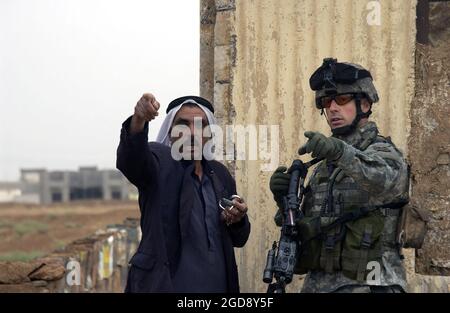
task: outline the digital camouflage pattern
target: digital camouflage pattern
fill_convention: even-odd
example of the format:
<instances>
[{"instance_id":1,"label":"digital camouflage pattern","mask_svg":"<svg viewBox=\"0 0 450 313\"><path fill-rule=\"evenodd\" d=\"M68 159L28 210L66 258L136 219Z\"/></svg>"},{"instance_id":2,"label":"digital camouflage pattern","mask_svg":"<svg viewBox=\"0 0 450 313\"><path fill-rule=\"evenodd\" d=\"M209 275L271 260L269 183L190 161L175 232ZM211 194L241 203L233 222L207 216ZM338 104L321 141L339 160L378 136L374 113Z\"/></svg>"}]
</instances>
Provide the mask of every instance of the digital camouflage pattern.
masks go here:
<instances>
[{"instance_id":1,"label":"digital camouflage pattern","mask_svg":"<svg viewBox=\"0 0 450 313\"><path fill-rule=\"evenodd\" d=\"M363 206L377 206L402 202L408 199L409 179L407 169L407 164L399 150L389 141L378 135L378 130L374 122L369 122L347 136L335 136L345 142L342 156L338 160L331 164L322 161L315 169L309 181L309 191L305 195L302 209L308 216L320 216L322 220L328 217L332 218L350 210ZM339 270L330 273L320 270L309 271L305 279L302 292L333 292L341 290L366 290L368 285L389 286L397 286L406 290L406 276L395 240L399 210L393 209L380 209L378 213L384 217L384 224L381 236L381 270L379 282L370 281L370 283L350 279ZM328 212L325 206L328 182L334 174L336 178L333 188L333 198L334 208L333 212ZM279 213L276 218L279 224Z\"/></svg>"}]
</instances>

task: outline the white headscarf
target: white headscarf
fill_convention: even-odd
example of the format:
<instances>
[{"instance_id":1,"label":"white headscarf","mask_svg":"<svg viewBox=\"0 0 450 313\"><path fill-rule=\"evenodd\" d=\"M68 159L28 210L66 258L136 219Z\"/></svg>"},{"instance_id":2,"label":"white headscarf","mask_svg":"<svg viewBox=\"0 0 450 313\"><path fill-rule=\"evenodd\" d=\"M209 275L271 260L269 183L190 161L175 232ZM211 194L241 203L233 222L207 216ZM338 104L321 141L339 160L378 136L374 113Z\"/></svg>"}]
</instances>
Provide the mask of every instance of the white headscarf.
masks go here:
<instances>
[{"instance_id":1,"label":"white headscarf","mask_svg":"<svg viewBox=\"0 0 450 313\"><path fill-rule=\"evenodd\" d=\"M201 108L205 113L208 120L209 125L217 125L216 120L213 114L209 109L193 100L194 99L187 99L179 105L168 112L156 138L156 141L163 144L167 146L171 146L169 130L170 130L175 116L182 106L187 103L191 103L195 104Z\"/></svg>"}]
</instances>

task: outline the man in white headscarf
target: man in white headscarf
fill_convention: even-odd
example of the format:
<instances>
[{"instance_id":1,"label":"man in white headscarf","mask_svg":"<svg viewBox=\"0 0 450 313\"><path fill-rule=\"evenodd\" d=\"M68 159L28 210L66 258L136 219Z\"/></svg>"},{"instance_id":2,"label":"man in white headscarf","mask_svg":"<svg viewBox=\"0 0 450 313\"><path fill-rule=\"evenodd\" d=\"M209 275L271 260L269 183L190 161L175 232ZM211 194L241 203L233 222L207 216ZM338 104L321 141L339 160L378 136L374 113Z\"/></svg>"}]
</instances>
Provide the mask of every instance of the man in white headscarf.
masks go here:
<instances>
[{"instance_id":1,"label":"man in white headscarf","mask_svg":"<svg viewBox=\"0 0 450 313\"><path fill-rule=\"evenodd\" d=\"M137 252L131 259L126 292L239 292L239 283L234 251L234 247L242 247L247 241L250 231L250 225L247 214L247 205L240 197L236 196L236 184L226 167L210 158L205 157L205 147L213 137L207 127L215 124L214 109L211 103L202 97L188 96L175 99L168 106L165 119L155 142L148 142L148 123L158 115L159 103L152 94L143 94L135 107L134 115L123 123L117 155L117 168L138 188L141 219L142 239ZM224 209L218 206L222 198L232 199L232 206Z\"/></svg>"}]
</instances>

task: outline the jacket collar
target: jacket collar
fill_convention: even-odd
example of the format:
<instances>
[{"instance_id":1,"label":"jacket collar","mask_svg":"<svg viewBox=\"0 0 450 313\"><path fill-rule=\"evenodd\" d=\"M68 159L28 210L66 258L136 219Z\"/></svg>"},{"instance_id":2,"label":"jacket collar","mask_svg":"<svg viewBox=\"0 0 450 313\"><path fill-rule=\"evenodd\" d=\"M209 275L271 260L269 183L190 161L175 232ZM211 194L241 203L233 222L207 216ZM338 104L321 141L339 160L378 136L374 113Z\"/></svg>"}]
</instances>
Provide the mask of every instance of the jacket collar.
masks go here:
<instances>
[{"instance_id":1,"label":"jacket collar","mask_svg":"<svg viewBox=\"0 0 450 313\"><path fill-rule=\"evenodd\" d=\"M355 147L359 148L362 143L366 141L373 142L376 138L378 134L378 129L375 122L370 121L365 124L361 126L356 128L353 132L347 135L336 135L335 137L342 140L351 145Z\"/></svg>"}]
</instances>

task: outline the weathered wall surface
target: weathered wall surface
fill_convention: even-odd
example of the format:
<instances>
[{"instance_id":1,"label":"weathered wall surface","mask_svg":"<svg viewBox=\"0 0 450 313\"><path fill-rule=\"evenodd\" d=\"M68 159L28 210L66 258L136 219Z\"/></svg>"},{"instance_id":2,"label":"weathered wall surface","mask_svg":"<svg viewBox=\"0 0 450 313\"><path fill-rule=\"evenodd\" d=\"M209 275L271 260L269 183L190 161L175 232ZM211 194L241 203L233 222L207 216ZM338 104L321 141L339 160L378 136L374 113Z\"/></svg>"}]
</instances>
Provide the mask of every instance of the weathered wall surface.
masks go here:
<instances>
[{"instance_id":1,"label":"weathered wall surface","mask_svg":"<svg viewBox=\"0 0 450 313\"><path fill-rule=\"evenodd\" d=\"M450 108L449 104L450 88L450 3L433 3L430 7L430 45L417 45L416 60L416 90L414 100L411 105L411 134L408 144L410 152L409 156L412 164L412 191L414 198L420 206L430 209L432 213L430 229L427 235L423 249L419 250L416 260L416 270L427 274L450 276L450 133Z\"/></svg>"},{"instance_id":2,"label":"weathered wall surface","mask_svg":"<svg viewBox=\"0 0 450 313\"><path fill-rule=\"evenodd\" d=\"M381 101L374 106L374 116L383 134L389 134L401 149L406 150L407 131L409 127L408 114L412 91L414 60L413 56L415 12L414 1L382 1L380 25L369 25L367 19L370 12L366 7L369 1L294 1L239 1L236 5L237 64L234 69L232 100L236 113L236 123L280 124L280 163L284 164L292 162L301 143L305 142L303 135L304 130L316 130L329 133L325 120L314 107L313 93L309 87L309 76L322 62L322 58L331 56L363 65L371 70ZM265 253L273 239L278 237L278 230L274 228L272 219L275 209L268 186L269 173L260 172L258 162L240 162L237 166L236 177L241 190L252 205L254 216L254 226L250 243L241 260L243 267L247 268L243 282L243 289L261 291L265 288L260 278L265 259ZM255 186L254 177L259 177L260 186ZM299 285L293 285L291 290L297 289Z\"/></svg>"},{"instance_id":3,"label":"weathered wall surface","mask_svg":"<svg viewBox=\"0 0 450 313\"><path fill-rule=\"evenodd\" d=\"M139 221L135 219L126 219L123 225L112 225L90 237L78 240L70 244L60 251L55 252L43 258L28 262L0 262L0 293L4 292L63 293L98 292L124 292L128 270L128 261L136 250L140 239ZM79 263L79 272L73 262Z\"/></svg>"},{"instance_id":4,"label":"weathered wall surface","mask_svg":"<svg viewBox=\"0 0 450 313\"><path fill-rule=\"evenodd\" d=\"M381 100L374 108L374 117L380 127L382 133L390 135L400 148L406 152L409 129L409 107L413 93L414 81L415 1L384 1L378 6L379 12L367 5L371 1L347 1L247 0L243 1L216 1L215 47L214 52L214 100L223 124L248 125L279 125L279 147L280 163L287 164L297 157L296 152L300 144L304 142L303 131L313 129L329 133L325 120L314 107L313 93L309 88L308 80L311 74L321 63L323 58L331 56L361 64L372 70ZM250 239L246 247L238 252L240 272L242 290L262 292L266 288L261 279L267 251L270 245L279 235L272 220L276 208L268 187L269 172L261 171L261 161L236 161L235 174L239 191L251 206L251 219L253 227ZM378 13L381 20L378 26L372 15ZM298 284L292 284L292 290L298 289ZM222 9L217 10L218 4Z\"/></svg>"},{"instance_id":5,"label":"weathered wall surface","mask_svg":"<svg viewBox=\"0 0 450 313\"><path fill-rule=\"evenodd\" d=\"M214 0L202 0L200 8L201 12L200 13L200 82L201 96L213 102L214 84L214 30L216 19L216 9Z\"/></svg>"},{"instance_id":6,"label":"weathered wall surface","mask_svg":"<svg viewBox=\"0 0 450 313\"><path fill-rule=\"evenodd\" d=\"M201 33L215 48L203 45L214 65L206 69L213 81L201 80L201 93L213 99L221 125L279 125L279 155L281 164L288 164L295 158L298 147L304 142L303 131L311 129L329 133L325 120L314 107L313 93L309 88L308 80L311 74L321 63L323 58L330 56L360 64L370 69L381 100L374 107L373 119L377 122L382 134L391 136L396 144L415 165L414 155L426 160L428 148L423 148L423 143L435 135L439 125L445 126L444 118L448 121L448 106L434 109L431 119L421 120L428 111L412 98L420 95L420 91L415 94L417 67L424 62L415 59L416 1L378 1L324 0L319 1L275 0L215 0L215 32ZM227 163L235 174L239 191L250 205L250 216L253 227L249 242L244 249L237 249L242 290L261 292L266 288L261 279L267 250L273 241L279 238L279 230L275 228L272 218L275 211L275 205L268 187L270 172L261 171L261 161L237 161ZM444 197L436 208L441 213L448 209L448 187L439 180L446 182L449 138L441 135L433 165L425 171L434 181L429 181ZM448 279L444 277L415 275L415 269L424 270L420 257L416 265L414 251L405 251L411 291L448 291ZM439 61L429 71L438 73L432 90L421 92L441 100L448 98L448 77L444 62ZM435 216L435 221L442 220L438 224L431 225L437 229L448 228L448 222L440 213ZM427 186L426 182L413 184L413 196L424 197L417 191ZM436 163L440 163L438 170L440 175L431 177L428 173L436 167ZM298 290L302 278L298 276L298 281L290 286L290 291ZM208 5L213 11L212 0L202 0L202 7ZM449 240L436 234L430 237L441 242ZM418 134L431 128L430 134L424 137ZM425 246L424 254L431 250ZM420 172L413 172L416 178Z\"/></svg>"}]
</instances>

